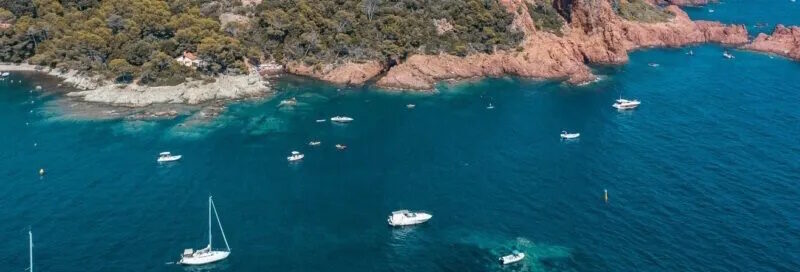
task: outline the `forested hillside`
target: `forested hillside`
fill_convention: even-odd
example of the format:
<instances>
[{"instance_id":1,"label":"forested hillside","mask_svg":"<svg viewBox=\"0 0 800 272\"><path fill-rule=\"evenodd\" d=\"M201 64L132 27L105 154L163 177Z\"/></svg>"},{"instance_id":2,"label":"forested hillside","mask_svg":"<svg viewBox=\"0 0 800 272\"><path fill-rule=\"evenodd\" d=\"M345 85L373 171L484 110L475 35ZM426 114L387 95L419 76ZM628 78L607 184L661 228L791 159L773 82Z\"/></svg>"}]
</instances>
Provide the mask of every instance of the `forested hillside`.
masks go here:
<instances>
[{"instance_id":1,"label":"forested hillside","mask_svg":"<svg viewBox=\"0 0 800 272\"><path fill-rule=\"evenodd\" d=\"M523 35L508 28L513 18L494 0L283 0L265 1L254 6L243 6L240 1L170 0L0 0L0 45L0 61L9 62L27 61L33 64L64 69L73 69L106 76L122 82L137 80L142 84L161 85L179 83L187 77L199 77L221 73L241 73L245 70L244 60L254 63L265 60L283 63L297 60L309 64L367 60L398 61L413 53L447 53L461 55L515 47ZM186 51L195 53L204 62L196 70L179 64L173 60ZM220 17L233 18L222 25Z\"/></svg>"}]
</instances>

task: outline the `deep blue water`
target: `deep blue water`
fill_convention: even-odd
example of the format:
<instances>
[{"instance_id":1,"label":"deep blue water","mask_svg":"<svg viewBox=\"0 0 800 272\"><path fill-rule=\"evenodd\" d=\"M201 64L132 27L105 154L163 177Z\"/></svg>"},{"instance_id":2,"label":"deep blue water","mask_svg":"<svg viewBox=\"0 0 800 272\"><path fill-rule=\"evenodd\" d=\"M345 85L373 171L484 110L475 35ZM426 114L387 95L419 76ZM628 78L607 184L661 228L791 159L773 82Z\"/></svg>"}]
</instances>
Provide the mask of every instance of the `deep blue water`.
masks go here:
<instances>
[{"instance_id":1,"label":"deep blue water","mask_svg":"<svg viewBox=\"0 0 800 272\"><path fill-rule=\"evenodd\" d=\"M185 247L203 247L206 239L206 196L213 194L233 253L229 259L201 271L800 271L800 94L800 63L736 50L736 60L722 59L720 46L694 47L695 57L684 55L685 49L660 49L634 52L628 65L596 68L605 80L580 88L550 81L503 78L439 85L439 94L395 94L364 88L343 88L290 77L276 83L281 93L273 99L233 103L222 116L209 123L188 122L188 116L166 121L82 120L63 115L61 97L30 91L37 84L17 74L0 85L0 271L23 271L27 266L27 228L33 227L37 271L195 271L172 264ZM384 223L388 212L403 208L427 210L435 215L426 225L393 230ZM609 105L621 94L643 100L641 109L620 114ZM520 265L501 267L495 259L517 248L530 256ZM155 163L156 153L166 150L185 155L182 161L168 166ZM345 126L313 121L335 115L350 115L357 120ZM581 140L564 142L557 135L563 129L582 132ZM299 164L287 164L285 157L294 149L304 152L307 158ZM277 108L278 101L295 95L301 103L293 108ZM718 15L736 2L725 3L715 8ZM312 149L305 144L314 138L323 144ZM350 146L345 152L334 149L336 142ZM48 171L43 179L36 173L40 167ZM603 189L609 191L609 203L603 202ZM215 228L216 246L223 246ZM496 109L484 109L491 101Z\"/></svg>"},{"instance_id":2,"label":"deep blue water","mask_svg":"<svg viewBox=\"0 0 800 272\"><path fill-rule=\"evenodd\" d=\"M590 86L574 87L556 82L504 78L440 85L438 95L389 94L364 88L346 89L288 77L277 84L281 93L275 99L237 103L213 123L182 125L186 118L167 121L89 121L72 119L59 114L58 97L29 92L34 83L0 83L1 152L0 169L5 180L0 185L0 265L4 271L20 271L27 266L27 226L34 228L37 271L182 271L181 267L166 263L175 261L184 247L202 247L206 238L206 196L213 193L233 252L229 259L207 270L217 271L793 271L800 269L800 139L800 81L800 63L740 51L732 62L721 58L719 46L700 46L691 58L678 49L636 51L626 66L598 68L606 79ZM399 208L422 209L434 213L433 220L424 226L392 230L385 225L385 215ZM619 94L644 100L642 108L623 114L609 107ZM522 265L501 268L494 259L516 248L530 255ZM155 164L155 155L164 149L185 155L183 161L172 165ZM347 126L313 121L341 113L357 119ZM307 153L304 162L292 166L284 159L293 148ZM563 129L582 132L580 141L562 142L557 135ZM279 99L296 95L301 103L293 109L277 108ZM312 138L324 142L318 149L305 146ZM346 151L335 151L335 142L350 146ZM36 172L41 166L48 171L43 179ZM609 190L609 203L603 202L603 189ZM411 111L404 106L410 102L418 106ZM491 101L496 109L484 109Z\"/></svg>"}]
</instances>

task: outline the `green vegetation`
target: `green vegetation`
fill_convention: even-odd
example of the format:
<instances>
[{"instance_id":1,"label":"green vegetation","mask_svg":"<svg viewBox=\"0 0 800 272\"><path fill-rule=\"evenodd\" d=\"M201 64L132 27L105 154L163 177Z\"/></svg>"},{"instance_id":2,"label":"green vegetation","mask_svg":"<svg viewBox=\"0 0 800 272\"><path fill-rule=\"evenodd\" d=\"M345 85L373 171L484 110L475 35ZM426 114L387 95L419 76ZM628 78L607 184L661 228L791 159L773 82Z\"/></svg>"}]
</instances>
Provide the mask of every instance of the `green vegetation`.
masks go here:
<instances>
[{"instance_id":1,"label":"green vegetation","mask_svg":"<svg viewBox=\"0 0 800 272\"><path fill-rule=\"evenodd\" d=\"M154 85L176 84L188 77L200 78L201 74L211 75L219 73L243 71L245 56L258 57L258 55L247 55L248 51L240 42L222 31L214 13L204 9L209 1L187 0L164 1L160 0L110 0L106 1L88 0L0 0L0 17L8 10L17 18L12 28L0 31L0 61L20 62L26 60L33 64L66 69L75 69L89 73L103 75L125 83L140 78L140 83ZM195 70L178 64L174 59L185 51L195 52L206 63Z\"/></svg>"},{"instance_id":2,"label":"green vegetation","mask_svg":"<svg viewBox=\"0 0 800 272\"><path fill-rule=\"evenodd\" d=\"M560 36L562 34L561 29L563 26L565 21L553 6L553 0L538 0L533 3L526 2L529 13L537 29L549 32L554 33Z\"/></svg>"},{"instance_id":3,"label":"green vegetation","mask_svg":"<svg viewBox=\"0 0 800 272\"><path fill-rule=\"evenodd\" d=\"M648 23L665 22L674 17L673 14L666 11L661 8L647 3L643 0L615 0L616 10L619 15L627 20L644 22Z\"/></svg>"},{"instance_id":4,"label":"green vegetation","mask_svg":"<svg viewBox=\"0 0 800 272\"><path fill-rule=\"evenodd\" d=\"M262 51L279 60L301 60L307 63L329 62L344 58L355 60L378 59L400 60L412 53L423 53L434 54L443 52L462 56L479 52L491 52L497 48L502 49L512 48L521 40L522 34L510 31L509 26L514 18L495 0L365 0L361 1L327 0L274 0L264 2L256 8L258 16L255 26L247 35L254 38L253 43L262 45ZM445 19L454 29L438 36L433 20Z\"/></svg>"},{"instance_id":5,"label":"green vegetation","mask_svg":"<svg viewBox=\"0 0 800 272\"><path fill-rule=\"evenodd\" d=\"M267 0L254 7L245 7L237 0L0 0L0 22L13 22L11 27L0 30L0 62L22 62L62 69L73 69L123 82L135 81L142 84L159 85L176 84L189 77L197 78L222 73L240 73L246 71L245 60L251 63L270 58L279 62L302 61L308 64L329 63L345 60L359 61L366 60L399 61L414 53L466 55L516 47L523 34L510 29L513 18L496 0ZM174 60L185 51L194 52L202 61L196 70L181 65ZM438 34L433 20L452 25L451 30ZM233 21L223 26L218 18L224 13Z\"/></svg>"}]
</instances>

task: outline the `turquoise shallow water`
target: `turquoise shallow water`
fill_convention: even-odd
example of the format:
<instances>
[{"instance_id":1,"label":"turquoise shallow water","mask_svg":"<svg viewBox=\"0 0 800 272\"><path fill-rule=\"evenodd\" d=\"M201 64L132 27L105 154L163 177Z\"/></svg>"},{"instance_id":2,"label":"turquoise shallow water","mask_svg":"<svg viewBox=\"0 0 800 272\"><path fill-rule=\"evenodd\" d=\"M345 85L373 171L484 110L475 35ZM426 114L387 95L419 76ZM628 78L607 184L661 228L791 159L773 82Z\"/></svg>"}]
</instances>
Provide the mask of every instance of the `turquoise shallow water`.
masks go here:
<instances>
[{"instance_id":1,"label":"turquoise shallow water","mask_svg":"<svg viewBox=\"0 0 800 272\"><path fill-rule=\"evenodd\" d=\"M596 68L603 81L579 88L555 82L502 78L439 85L440 93L430 95L382 93L367 88L342 88L296 78L285 78L276 85L281 92L276 99L235 103L221 117L210 123L194 124L186 117L165 121L76 120L59 113L59 97L30 91L36 83L17 74L0 85L0 233L0 271L22 271L27 265L27 227L33 227L37 271L629 271L800 271L800 139L800 63L737 50L735 60L722 59L720 46L695 46L693 58L684 54L685 49L663 49L634 52L628 65ZM233 252L229 260L198 270L173 265L184 247L203 247L206 237L206 197L213 193ZM714 7L717 20L784 22L800 17L778 0L750 10L744 1L727 1ZM384 216L399 208L424 209L435 215L428 224L413 228L389 229ZM621 94L645 101L637 111L619 113L609 106ZM520 265L501 267L494 260L516 248L530 256ZM157 165L154 156L166 149L186 156L179 164ZM313 122L339 113L357 119L347 126ZM294 148L307 154L302 164L288 164L285 158ZM557 136L564 129L582 132L581 140L562 142ZM277 108L278 100L296 95L300 103L294 108ZM315 149L305 144L314 138L323 144ZM350 146L346 151L335 151L336 142ZM36 172L42 166L49 172L43 179ZM609 190L609 203L603 202L603 189ZM411 111L404 106L410 102L418 106Z\"/></svg>"},{"instance_id":2,"label":"turquoise shallow water","mask_svg":"<svg viewBox=\"0 0 800 272\"><path fill-rule=\"evenodd\" d=\"M213 123L183 127L184 117L168 121L90 121L69 119L53 111L57 97L30 92L34 83L0 83L1 171L4 180L0 185L0 267L5 271L23 270L27 263L27 226L34 228L38 271L180 271L186 269L173 264L184 247L202 247L206 238L206 196L213 193L233 252L229 259L204 271L795 271L800 270L800 217L797 213L800 175L800 81L800 63L739 51L734 61L722 59L719 46L700 46L691 58L678 48L635 52L627 66L597 68L606 79L590 86L574 87L555 82L504 78L440 85L440 93L431 95L387 94L362 88L337 91L337 87L289 77L277 83L282 92L276 99L237 103ZM384 216L399 208L424 209L435 214L431 222L415 228L389 229ZM635 111L620 114L609 106L619 94L644 100L644 105ZM521 265L499 267L495 258L516 248L530 255ZM185 155L181 162L167 166L154 163L157 152L168 150ZM357 119L347 126L313 121L341 113ZM563 142L557 137L562 128L582 132L580 141ZM307 153L303 163L288 164L285 158L293 148ZM277 108L278 100L295 95L301 103L292 109ZM305 146L312 138L324 142L318 149ZM346 151L335 151L335 142L350 146ZM40 180L36 171L43 166L49 173ZM603 202L603 189L609 189L610 202ZM410 102L418 106L411 111L404 106ZM484 109L491 101L496 109Z\"/></svg>"}]
</instances>

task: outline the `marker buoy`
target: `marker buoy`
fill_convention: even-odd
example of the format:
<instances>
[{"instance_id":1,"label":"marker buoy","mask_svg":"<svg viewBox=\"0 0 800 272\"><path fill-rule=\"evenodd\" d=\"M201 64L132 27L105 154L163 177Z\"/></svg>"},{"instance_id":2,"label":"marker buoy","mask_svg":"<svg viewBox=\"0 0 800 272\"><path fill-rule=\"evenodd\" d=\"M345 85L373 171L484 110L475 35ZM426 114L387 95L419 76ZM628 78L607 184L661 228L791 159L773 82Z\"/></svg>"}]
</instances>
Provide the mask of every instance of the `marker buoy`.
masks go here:
<instances>
[{"instance_id":1,"label":"marker buoy","mask_svg":"<svg viewBox=\"0 0 800 272\"><path fill-rule=\"evenodd\" d=\"M607 204L608 201L608 194L607 189L604 189L604 199Z\"/></svg>"},{"instance_id":2,"label":"marker buoy","mask_svg":"<svg viewBox=\"0 0 800 272\"><path fill-rule=\"evenodd\" d=\"M45 174L45 170L42 168L40 168L39 173L40 176L43 176Z\"/></svg>"}]
</instances>

